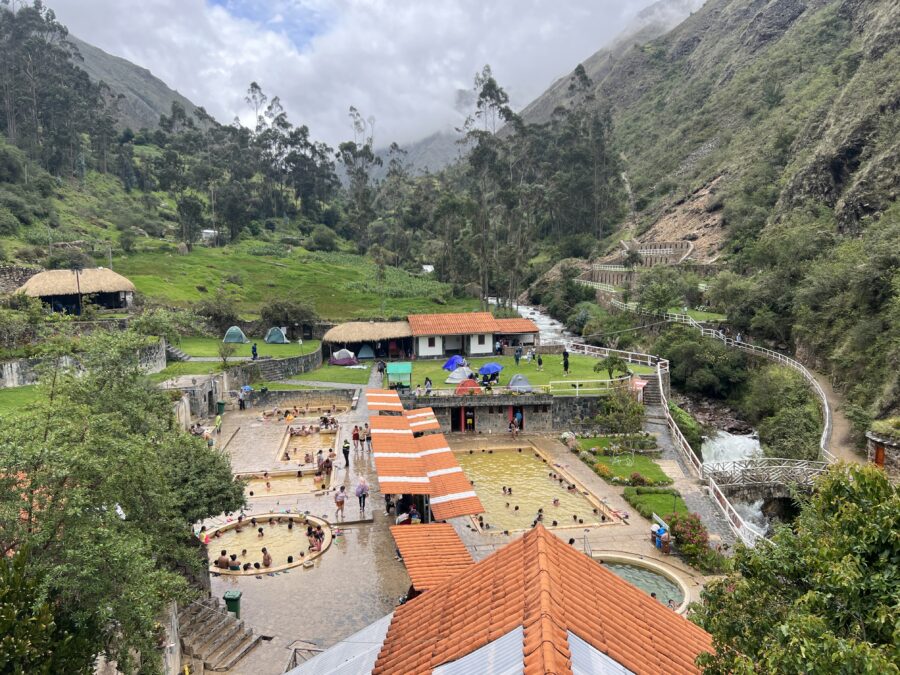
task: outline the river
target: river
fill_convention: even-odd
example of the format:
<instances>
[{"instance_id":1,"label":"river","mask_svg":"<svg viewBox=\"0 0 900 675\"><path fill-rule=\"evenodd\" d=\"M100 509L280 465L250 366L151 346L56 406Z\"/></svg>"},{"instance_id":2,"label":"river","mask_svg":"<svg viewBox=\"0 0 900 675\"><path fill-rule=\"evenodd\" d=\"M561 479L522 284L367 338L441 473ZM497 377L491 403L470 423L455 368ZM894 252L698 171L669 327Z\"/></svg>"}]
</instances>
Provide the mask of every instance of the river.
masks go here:
<instances>
[{"instance_id":1,"label":"river","mask_svg":"<svg viewBox=\"0 0 900 675\"><path fill-rule=\"evenodd\" d=\"M745 459L762 456L762 449L758 438L755 434L751 435L741 435L733 434L723 430L716 430L711 436L705 437L701 446L704 463L723 462ZM743 518L763 531L767 531L770 526L770 521L762 512L763 500L758 500L753 502L732 502L734 507Z\"/></svg>"},{"instance_id":2,"label":"river","mask_svg":"<svg viewBox=\"0 0 900 675\"><path fill-rule=\"evenodd\" d=\"M577 339L577 336L567 330L564 325L543 311L541 307L519 304L515 308L522 317L530 319L537 325L541 342L544 343L565 339ZM489 304L498 304L496 298L489 298Z\"/></svg>"}]
</instances>

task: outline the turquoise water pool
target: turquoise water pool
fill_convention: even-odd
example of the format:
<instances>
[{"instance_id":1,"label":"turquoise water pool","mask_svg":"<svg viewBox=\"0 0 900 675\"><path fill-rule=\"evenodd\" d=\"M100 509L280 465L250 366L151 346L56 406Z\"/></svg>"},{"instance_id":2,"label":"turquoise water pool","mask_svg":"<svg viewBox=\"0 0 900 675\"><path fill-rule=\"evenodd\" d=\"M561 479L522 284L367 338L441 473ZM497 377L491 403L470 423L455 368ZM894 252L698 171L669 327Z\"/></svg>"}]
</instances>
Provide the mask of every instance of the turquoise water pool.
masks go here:
<instances>
[{"instance_id":1,"label":"turquoise water pool","mask_svg":"<svg viewBox=\"0 0 900 675\"><path fill-rule=\"evenodd\" d=\"M667 604L670 599L674 601L676 607L681 605L684 600L684 595L680 586L661 574L648 568L632 564L615 562L603 562L602 565L620 577L649 594L656 592L656 597L662 604Z\"/></svg>"}]
</instances>

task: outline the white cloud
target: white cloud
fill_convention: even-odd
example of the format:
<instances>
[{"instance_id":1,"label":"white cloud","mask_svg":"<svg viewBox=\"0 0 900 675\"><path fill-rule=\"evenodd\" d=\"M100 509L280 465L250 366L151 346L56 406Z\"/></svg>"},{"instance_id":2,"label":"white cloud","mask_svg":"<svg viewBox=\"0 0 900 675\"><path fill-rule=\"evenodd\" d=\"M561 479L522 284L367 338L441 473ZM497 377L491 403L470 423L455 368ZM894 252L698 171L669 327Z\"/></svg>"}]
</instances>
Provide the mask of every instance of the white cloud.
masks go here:
<instances>
[{"instance_id":1,"label":"white cloud","mask_svg":"<svg viewBox=\"0 0 900 675\"><path fill-rule=\"evenodd\" d=\"M649 0L371 0L219 0L218 5L198 0L50 0L59 19L78 37L145 67L225 123L237 116L248 119L244 95L249 82L256 80L270 97L278 94L294 124L307 123L315 137L333 144L352 136L347 114L350 104L376 119L376 144L412 141L462 120L455 106L458 90L471 88L473 75L487 62L518 108L524 106L552 82L609 41Z\"/></svg>"}]
</instances>

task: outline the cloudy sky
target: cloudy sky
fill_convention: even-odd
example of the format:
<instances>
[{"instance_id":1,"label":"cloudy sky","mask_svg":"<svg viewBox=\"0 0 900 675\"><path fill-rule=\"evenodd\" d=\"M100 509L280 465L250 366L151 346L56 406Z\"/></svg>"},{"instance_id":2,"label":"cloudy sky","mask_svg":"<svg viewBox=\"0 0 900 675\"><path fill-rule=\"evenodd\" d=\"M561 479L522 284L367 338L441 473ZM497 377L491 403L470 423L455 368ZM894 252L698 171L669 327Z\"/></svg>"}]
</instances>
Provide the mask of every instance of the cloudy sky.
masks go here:
<instances>
[{"instance_id":1,"label":"cloudy sky","mask_svg":"<svg viewBox=\"0 0 900 675\"><path fill-rule=\"evenodd\" d=\"M487 62L515 105L520 108L619 32L649 0L48 0L60 20L78 37L145 67L226 124L237 115L249 122L244 96L249 82L256 80L270 97L278 94L292 122L308 124L314 136L333 144L352 136L347 110L350 105L376 118L376 145L412 141L460 123L463 117L456 107L457 91L471 88L473 75Z\"/></svg>"}]
</instances>

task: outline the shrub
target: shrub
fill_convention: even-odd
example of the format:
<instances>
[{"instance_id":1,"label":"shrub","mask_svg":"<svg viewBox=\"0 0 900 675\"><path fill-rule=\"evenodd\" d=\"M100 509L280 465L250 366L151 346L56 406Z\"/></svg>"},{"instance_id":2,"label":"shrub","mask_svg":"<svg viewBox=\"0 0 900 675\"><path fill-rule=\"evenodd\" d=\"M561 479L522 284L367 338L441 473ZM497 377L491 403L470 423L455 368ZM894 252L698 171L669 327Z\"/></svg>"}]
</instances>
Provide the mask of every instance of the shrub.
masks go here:
<instances>
[{"instance_id":1,"label":"shrub","mask_svg":"<svg viewBox=\"0 0 900 675\"><path fill-rule=\"evenodd\" d=\"M671 533L675 540L678 550L688 563L706 572L721 572L727 565L727 560L718 552L710 549L708 532L697 514L691 513L685 515L674 513L667 517L667 521L671 529Z\"/></svg>"},{"instance_id":2,"label":"shrub","mask_svg":"<svg viewBox=\"0 0 900 675\"><path fill-rule=\"evenodd\" d=\"M9 235L14 234L17 232L19 225L19 221L13 213L9 209L4 206L0 206L0 235Z\"/></svg>"},{"instance_id":3,"label":"shrub","mask_svg":"<svg viewBox=\"0 0 900 675\"><path fill-rule=\"evenodd\" d=\"M337 249L337 236L332 229L324 225L317 225L314 229L307 242L307 249L315 251L333 251Z\"/></svg>"},{"instance_id":4,"label":"shrub","mask_svg":"<svg viewBox=\"0 0 900 675\"><path fill-rule=\"evenodd\" d=\"M643 475L638 472L633 472L630 476L629 480L632 486L642 486L647 485L648 481Z\"/></svg>"},{"instance_id":5,"label":"shrub","mask_svg":"<svg viewBox=\"0 0 900 675\"><path fill-rule=\"evenodd\" d=\"M601 478L606 479L610 479L613 477L613 473L611 469L604 463L599 462L594 464L594 470Z\"/></svg>"}]
</instances>

